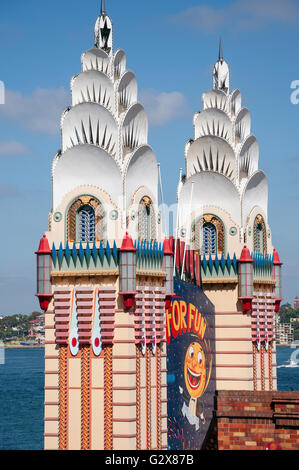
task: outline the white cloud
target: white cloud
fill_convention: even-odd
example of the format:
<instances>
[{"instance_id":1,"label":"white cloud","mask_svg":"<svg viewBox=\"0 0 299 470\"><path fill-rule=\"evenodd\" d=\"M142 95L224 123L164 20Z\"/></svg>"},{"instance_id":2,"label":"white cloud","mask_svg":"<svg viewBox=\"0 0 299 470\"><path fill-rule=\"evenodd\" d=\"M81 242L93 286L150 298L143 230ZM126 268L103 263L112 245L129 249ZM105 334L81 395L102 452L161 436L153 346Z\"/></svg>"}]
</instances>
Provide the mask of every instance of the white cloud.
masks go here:
<instances>
[{"instance_id":1,"label":"white cloud","mask_svg":"<svg viewBox=\"0 0 299 470\"><path fill-rule=\"evenodd\" d=\"M21 92L8 90L6 91L5 104L0 106L0 114L4 119L16 122L25 129L49 135L55 135L59 130L60 122L60 118L65 108L69 105L70 97L68 92L63 88L57 89L38 89L30 94L22 94ZM154 90L149 89L141 91L140 100L145 106L149 119L150 125L158 127L185 114L187 107L186 100L183 94L176 91L168 93L164 92L160 93ZM6 151L10 151L10 154L25 151L24 147L18 146L16 142L4 143L2 150L0 141L0 156L5 154Z\"/></svg>"},{"instance_id":2,"label":"white cloud","mask_svg":"<svg viewBox=\"0 0 299 470\"><path fill-rule=\"evenodd\" d=\"M185 96L181 93L176 91L168 93L164 92L160 93L151 89L141 90L140 96L140 100L143 104L147 113L149 120L149 124L155 127L160 127L164 125L168 122L184 115L187 109L187 104Z\"/></svg>"},{"instance_id":3,"label":"white cloud","mask_svg":"<svg viewBox=\"0 0 299 470\"><path fill-rule=\"evenodd\" d=\"M241 32L261 29L272 23L279 22L297 26L299 17L299 5L298 0L238 0L222 8L214 8L208 5L201 5L189 8L181 12L170 17L171 22L181 23L190 27L204 31L206 33L214 33L226 30L233 32Z\"/></svg>"},{"instance_id":4,"label":"white cloud","mask_svg":"<svg viewBox=\"0 0 299 470\"><path fill-rule=\"evenodd\" d=\"M29 148L25 145L19 142L12 140L8 141L0 141L0 157L5 156L15 156L24 155L30 153L30 152Z\"/></svg>"},{"instance_id":5,"label":"white cloud","mask_svg":"<svg viewBox=\"0 0 299 470\"><path fill-rule=\"evenodd\" d=\"M30 94L23 94L17 91L6 90L5 100L5 104L0 106L0 116L8 120L16 122L23 127L29 130L50 135L55 135L59 130L60 118L62 113L69 103L69 93L63 87L56 89L37 89Z\"/></svg>"}]
</instances>

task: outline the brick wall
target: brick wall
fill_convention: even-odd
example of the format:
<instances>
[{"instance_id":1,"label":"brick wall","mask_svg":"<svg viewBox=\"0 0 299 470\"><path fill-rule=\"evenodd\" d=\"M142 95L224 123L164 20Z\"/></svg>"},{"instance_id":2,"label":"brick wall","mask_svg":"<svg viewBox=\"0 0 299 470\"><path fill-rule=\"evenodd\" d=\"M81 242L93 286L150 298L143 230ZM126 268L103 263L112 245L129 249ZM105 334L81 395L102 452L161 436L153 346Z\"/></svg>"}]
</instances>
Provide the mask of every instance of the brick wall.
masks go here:
<instances>
[{"instance_id":1,"label":"brick wall","mask_svg":"<svg viewBox=\"0 0 299 470\"><path fill-rule=\"evenodd\" d=\"M278 443L283 450L299 450L299 392L290 392L286 391L274 392L223 391L218 391L216 398L216 418L217 438L215 441L215 432L211 433L211 438L207 440L205 449L231 450L266 450L267 444L274 442Z\"/></svg>"}]
</instances>

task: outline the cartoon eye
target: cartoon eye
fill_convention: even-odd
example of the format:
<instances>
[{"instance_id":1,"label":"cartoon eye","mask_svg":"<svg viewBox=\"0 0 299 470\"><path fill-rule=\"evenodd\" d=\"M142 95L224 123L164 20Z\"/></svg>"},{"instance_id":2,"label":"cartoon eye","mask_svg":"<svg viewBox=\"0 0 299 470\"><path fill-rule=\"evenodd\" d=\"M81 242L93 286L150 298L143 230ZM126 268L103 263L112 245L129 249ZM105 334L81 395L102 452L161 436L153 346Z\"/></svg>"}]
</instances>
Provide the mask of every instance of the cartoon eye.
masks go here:
<instances>
[{"instance_id":1,"label":"cartoon eye","mask_svg":"<svg viewBox=\"0 0 299 470\"><path fill-rule=\"evenodd\" d=\"M192 358L194 354L194 350L193 346L190 346L189 351L189 357Z\"/></svg>"},{"instance_id":2,"label":"cartoon eye","mask_svg":"<svg viewBox=\"0 0 299 470\"><path fill-rule=\"evenodd\" d=\"M199 351L197 359L199 364L201 364L202 360L202 353L200 352Z\"/></svg>"}]
</instances>

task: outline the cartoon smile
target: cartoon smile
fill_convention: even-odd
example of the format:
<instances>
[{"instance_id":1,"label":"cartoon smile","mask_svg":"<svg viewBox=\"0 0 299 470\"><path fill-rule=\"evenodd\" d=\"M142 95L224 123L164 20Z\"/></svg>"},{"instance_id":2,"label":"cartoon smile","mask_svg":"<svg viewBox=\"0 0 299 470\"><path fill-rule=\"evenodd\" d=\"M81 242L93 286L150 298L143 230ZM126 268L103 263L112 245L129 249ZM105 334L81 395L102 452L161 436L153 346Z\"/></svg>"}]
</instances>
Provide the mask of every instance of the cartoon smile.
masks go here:
<instances>
[{"instance_id":1,"label":"cartoon smile","mask_svg":"<svg viewBox=\"0 0 299 470\"><path fill-rule=\"evenodd\" d=\"M192 342L189 346L186 352L184 367L184 374L185 382L189 395L194 398L197 398L202 395L204 389L206 378L206 367L205 356L204 351L201 345L197 342Z\"/></svg>"},{"instance_id":2,"label":"cartoon smile","mask_svg":"<svg viewBox=\"0 0 299 470\"><path fill-rule=\"evenodd\" d=\"M199 386L201 378L202 373L196 374L195 372L191 371L189 367L187 369L187 379L189 384L192 389L195 389Z\"/></svg>"}]
</instances>

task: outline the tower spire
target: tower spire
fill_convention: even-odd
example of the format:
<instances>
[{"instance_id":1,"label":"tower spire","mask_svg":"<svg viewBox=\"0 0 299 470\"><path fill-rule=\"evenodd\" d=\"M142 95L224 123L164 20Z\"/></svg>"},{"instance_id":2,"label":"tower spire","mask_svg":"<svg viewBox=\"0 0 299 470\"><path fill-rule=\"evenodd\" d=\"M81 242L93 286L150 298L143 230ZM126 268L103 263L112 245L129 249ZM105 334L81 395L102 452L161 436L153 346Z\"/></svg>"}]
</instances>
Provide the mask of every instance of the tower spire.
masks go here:
<instances>
[{"instance_id":1,"label":"tower spire","mask_svg":"<svg viewBox=\"0 0 299 470\"><path fill-rule=\"evenodd\" d=\"M222 39L220 36L219 45L219 61L223 61L223 48Z\"/></svg>"},{"instance_id":2,"label":"tower spire","mask_svg":"<svg viewBox=\"0 0 299 470\"><path fill-rule=\"evenodd\" d=\"M106 12L106 4L105 0L101 0L101 12L96 22L95 29L95 46L105 51L109 56L112 52L113 42L113 36L112 23L109 17Z\"/></svg>"},{"instance_id":3,"label":"tower spire","mask_svg":"<svg viewBox=\"0 0 299 470\"><path fill-rule=\"evenodd\" d=\"M215 65L214 67L213 76L213 85L214 89L222 90L226 93L230 92L229 91L229 88L230 74L228 65L224 59L223 56L223 48L222 39L220 36L219 45L219 55L218 60Z\"/></svg>"},{"instance_id":4,"label":"tower spire","mask_svg":"<svg viewBox=\"0 0 299 470\"><path fill-rule=\"evenodd\" d=\"M102 16L106 16L106 4L105 0L101 0L101 14Z\"/></svg>"}]
</instances>

